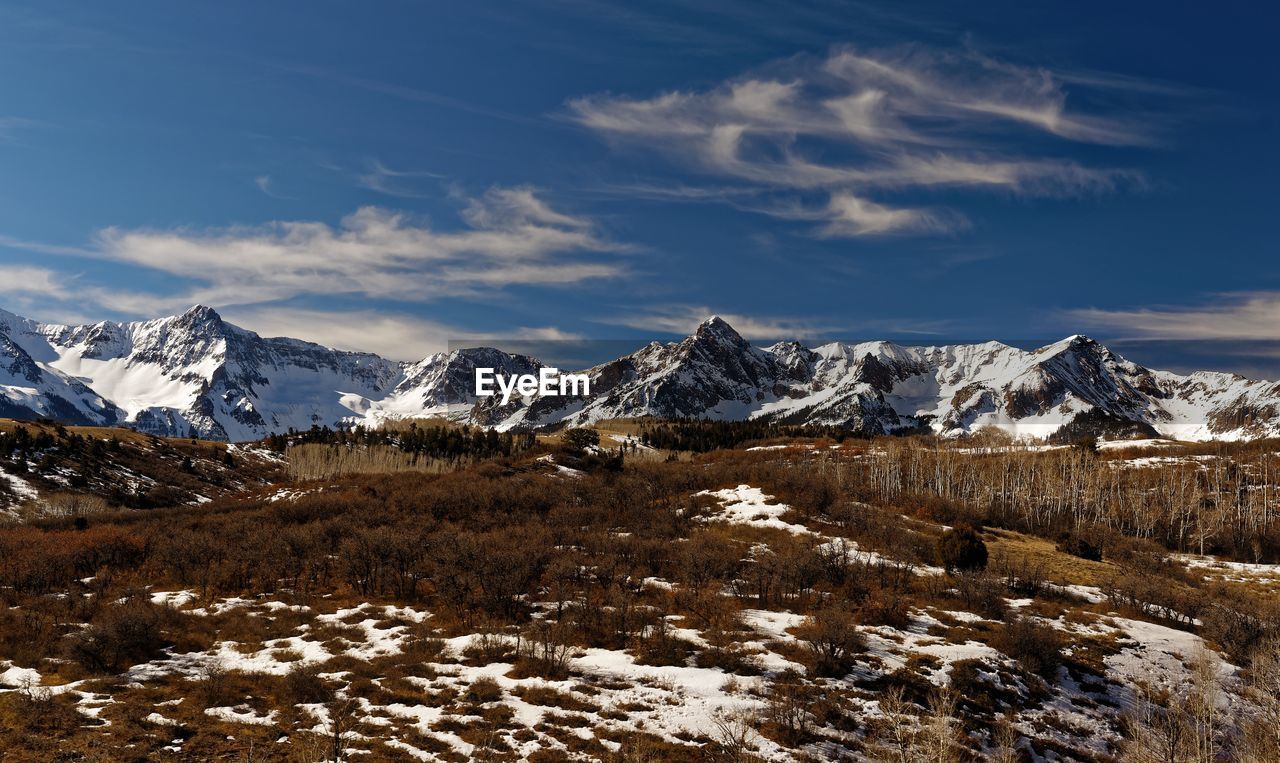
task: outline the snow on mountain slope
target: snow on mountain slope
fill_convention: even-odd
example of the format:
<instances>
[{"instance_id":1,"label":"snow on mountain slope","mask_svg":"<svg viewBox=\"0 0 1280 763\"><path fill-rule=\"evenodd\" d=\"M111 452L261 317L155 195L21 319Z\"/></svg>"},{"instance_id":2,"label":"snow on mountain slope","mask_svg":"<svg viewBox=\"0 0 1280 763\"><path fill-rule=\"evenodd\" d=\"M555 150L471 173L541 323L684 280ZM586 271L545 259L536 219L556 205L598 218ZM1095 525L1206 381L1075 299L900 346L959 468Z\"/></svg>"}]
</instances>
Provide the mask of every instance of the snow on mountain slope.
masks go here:
<instances>
[{"instance_id":1,"label":"snow on mountain slope","mask_svg":"<svg viewBox=\"0 0 1280 763\"><path fill-rule=\"evenodd\" d=\"M441 415L465 419L475 404L474 371L477 366L493 367L506 374L538 373L537 360L484 347L434 355L414 364L396 363L368 353L341 351L290 338L266 338L228 323L209 307L197 306L178 316L131 323L104 322L80 326L41 324L0 311L0 416L18 418L45 417L85 424L120 424L157 434L235 440L257 439L274 432L358 422L376 424L387 419Z\"/></svg>"},{"instance_id":2,"label":"snow on mountain slope","mask_svg":"<svg viewBox=\"0 0 1280 763\"><path fill-rule=\"evenodd\" d=\"M104 424L113 422L118 414L113 404L77 380L46 365L57 356L44 340L38 324L0 309L0 416L15 418L48 417L79 424Z\"/></svg>"},{"instance_id":3,"label":"snow on mountain slope","mask_svg":"<svg viewBox=\"0 0 1280 763\"><path fill-rule=\"evenodd\" d=\"M995 342L967 345L906 347L887 342L831 343L811 350L790 342L763 349L752 348L721 319L711 318L682 343L651 344L636 353L588 371L594 380L591 400L550 404L539 400L492 423L504 428L563 424L578 425L607 418L645 416L704 416L723 419L763 418L781 423L833 425L874 434L924 428L949 437L992 426L1022 437L1063 439L1094 434L1161 434L1182 439L1236 439L1280 434L1280 385L1206 371L1185 376L1145 369L1084 336L1073 336L1030 352Z\"/></svg>"},{"instance_id":4,"label":"snow on mountain slope","mask_svg":"<svg viewBox=\"0 0 1280 763\"><path fill-rule=\"evenodd\" d=\"M267 339L226 323L210 308L198 306L179 316L135 323L104 323L75 327L46 325L39 328L54 356L44 363L48 368L79 379L119 407L119 421L158 434L182 436L193 430L203 437L238 440L259 438L270 432L333 423L354 413L344 403L356 396L381 398L401 377L400 365L369 354L338 351L293 339Z\"/></svg>"},{"instance_id":5,"label":"snow on mountain slope","mask_svg":"<svg viewBox=\"0 0 1280 763\"><path fill-rule=\"evenodd\" d=\"M593 379L591 396L501 400L474 396L474 370L490 366L505 375L538 373L538 360L485 347L437 354L407 365L364 353L340 351L293 339L265 338L227 323L210 308L198 306L181 315L149 321L78 326L43 325L0 310L0 417L51 417L77 423L132 425L153 433L244 440L294 428L434 416L503 429L582 424L617 417L705 417L732 420L760 418L781 423L832 425L871 434L926 429L949 437L993 426L1020 436L1065 439L1088 435L1163 435L1183 439L1233 439L1280 435L1280 384L1213 372L1182 375L1146 369L1079 335L1030 351L995 342L914 348L886 342L832 343L811 349L794 342L754 348L722 319L711 317L682 342L652 343L636 352L585 371Z\"/></svg>"},{"instance_id":6,"label":"snow on mountain slope","mask_svg":"<svg viewBox=\"0 0 1280 763\"><path fill-rule=\"evenodd\" d=\"M404 367L403 378L384 400L363 400L363 409L359 411L369 423L376 424L389 419L431 416L439 416L459 420L467 420L479 399L475 394L475 371L477 367L492 368L502 375L536 375L541 367L540 362L526 356L509 354L492 348L474 348L434 354L419 362Z\"/></svg>"}]
</instances>

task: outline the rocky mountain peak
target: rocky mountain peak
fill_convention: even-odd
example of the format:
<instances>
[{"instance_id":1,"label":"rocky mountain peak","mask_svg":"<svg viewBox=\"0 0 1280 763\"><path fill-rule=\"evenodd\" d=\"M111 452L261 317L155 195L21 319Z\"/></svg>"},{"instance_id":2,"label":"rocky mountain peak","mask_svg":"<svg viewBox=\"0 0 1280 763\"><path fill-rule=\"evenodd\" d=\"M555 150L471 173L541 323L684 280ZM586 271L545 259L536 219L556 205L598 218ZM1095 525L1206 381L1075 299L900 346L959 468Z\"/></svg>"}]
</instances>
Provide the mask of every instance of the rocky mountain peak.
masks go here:
<instances>
[{"instance_id":1,"label":"rocky mountain peak","mask_svg":"<svg viewBox=\"0 0 1280 763\"><path fill-rule=\"evenodd\" d=\"M229 324L225 324L220 314L212 308L204 305L197 304L170 320L170 325L177 330L183 330L196 333L221 335Z\"/></svg>"},{"instance_id":2,"label":"rocky mountain peak","mask_svg":"<svg viewBox=\"0 0 1280 763\"><path fill-rule=\"evenodd\" d=\"M691 338L695 340L727 344L739 347L745 347L748 343L729 323L719 316L711 316L698 326Z\"/></svg>"},{"instance_id":3,"label":"rocky mountain peak","mask_svg":"<svg viewBox=\"0 0 1280 763\"><path fill-rule=\"evenodd\" d=\"M923 429L954 436L993 426L1033 437L1076 436L1095 422L1123 422L1186 440L1280 435L1280 386L1212 372L1186 376L1149 370L1126 360L1089 337L1077 334L1029 353L995 343L922 347L876 342L825 345L814 350L793 341L755 348L721 317L707 318L683 341L648 346L589 370L594 382L588 398L521 400L499 407L474 395L474 368L491 366L504 374L538 373L540 361L486 346L435 354L415 364L398 364L370 354L339 351L296 339L264 338L226 322L212 308L198 304L180 315L144 322L65 326L43 325L0 310L0 415L15 417L49 416L79 423L124 424L160 434L187 434L242 440L315 424L376 423L386 419L439 416L506 429L588 424L602 419L639 416L769 420L838 426L871 433Z\"/></svg>"}]
</instances>

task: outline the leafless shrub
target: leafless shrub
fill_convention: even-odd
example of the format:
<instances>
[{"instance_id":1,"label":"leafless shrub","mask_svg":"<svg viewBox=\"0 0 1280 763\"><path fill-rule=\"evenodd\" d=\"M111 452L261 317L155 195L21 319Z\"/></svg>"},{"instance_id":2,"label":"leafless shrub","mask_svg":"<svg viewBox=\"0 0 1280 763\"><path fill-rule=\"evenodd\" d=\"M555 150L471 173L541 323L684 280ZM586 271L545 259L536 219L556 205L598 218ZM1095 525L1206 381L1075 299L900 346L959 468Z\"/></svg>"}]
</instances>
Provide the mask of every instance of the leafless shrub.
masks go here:
<instances>
[{"instance_id":1,"label":"leafless shrub","mask_svg":"<svg viewBox=\"0 0 1280 763\"><path fill-rule=\"evenodd\" d=\"M333 692L321 676L321 668L314 664L296 664L286 673L284 681L284 692L290 703L295 705L302 704L325 703L333 700Z\"/></svg>"},{"instance_id":2,"label":"leafless shrub","mask_svg":"<svg viewBox=\"0 0 1280 763\"><path fill-rule=\"evenodd\" d=\"M1262 763L1269 761L1280 760L1280 640L1272 639L1258 646L1254 653L1246 677L1244 695L1251 705L1245 710L1238 752L1245 763Z\"/></svg>"},{"instance_id":3,"label":"leafless shrub","mask_svg":"<svg viewBox=\"0 0 1280 763\"><path fill-rule=\"evenodd\" d=\"M1062 660L1061 652L1063 645L1062 634L1050 625L1041 622L1031 617L1014 614L992 638L991 645L1016 661L1027 671L1047 679L1052 679Z\"/></svg>"},{"instance_id":4,"label":"leafless shrub","mask_svg":"<svg viewBox=\"0 0 1280 763\"><path fill-rule=\"evenodd\" d=\"M719 757L729 763L743 763L757 759L754 754L756 747L753 741L757 734L753 724L751 714L744 711L722 711L713 716L714 736L718 747Z\"/></svg>"},{"instance_id":5,"label":"leafless shrub","mask_svg":"<svg viewBox=\"0 0 1280 763\"><path fill-rule=\"evenodd\" d=\"M1223 714L1222 689L1217 658L1205 649L1192 657L1191 671L1184 683L1171 689L1158 689L1145 685L1139 685L1134 710L1126 719L1126 733L1125 760L1137 763L1164 763L1168 761L1203 763L1213 763L1226 754L1229 741L1227 718Z\"/></svg>"},{"instance_id":6,"label":"leafless shrub","mask_svg":"<svg viewBox=\"0 0 1280 763\"><path fill-rule=\"evenodd\" d=\"M1014 718L1009 715L1000 717L991 731L992 746L988 756L991 763L1020 763L1021 757L1019 750L1021 737L1014 723Z\"/></svg>"},{"instance_id":7,"label":"leafless shrub","mask_svg":"<svg viewBox=\"0 0 1280 763\"><path fill-rule=\"evenodd\" d=\"M858 631L853 616L843 609L827 608L818 611L799 628L796 635L804 642L811 654L815 674L822 676L843 676L852 669L855 655L865 647L865 640Z\"/></svg>"},{"instance_id":8,"label":"leafless shrub","mask_svg":"<svg viewBox=\"0 0 1280 763\"><path fill-rule=\"evenodd\" d=\"M814 700L812 687L799 675L791 671L785 671L770 684L763 718L781 743L791 746L799 745L808 738L813 727L814 720L811 708Z\"/></svg>"},{"instance_id":9,"label":"leafless shrub","mask_svg":"<svg viewBox=\"0 0 1280 763\"><path fill-rule=\"evenodd\" d=\"M552 680L561 680L568 676L572 649L568 641L569 627L556 622L550 622L543 620L536 620L521 632L516 644L517 674L523 676L537 675Z\"/></svg>"},{"instance_id":10,"label":"leafless shrub","mask_svg":"<svg viewBox=\"0 0 1280 763\"><path fill-rule=\"evenodd\" d=\"M25 518L30 519L57 518L85 518L109 511L109 505L104 498L92 494L69 492L59 492L41 496L38 500L27 502L25 506Z\"/></svg>"},{"instance_id":11,"label":"leafless shrub","mask_svg":"<svg viewBox=\"0 0 1280 763\"><path fill-rule=\"evenodd\" d=\"M915 763L921 734L921 726L913 704L905 699L903 691L900 687L895 687L882 693L877 699L881 716L872 731L868 746L872 759L894 763Z\"/></svg>"},{"instance_id":12,"label":"leafless shrub","mask_svg":"<svg viewBox=\"0 0 1280 763\"><path fill-rule=\"evenodd\" d=\"M481 677L472 682L464 693L464 699L471 704L480 705L498 701L503 697L503 691L494 679L487 677Z\"/></svg>"},{"instance_id":13,"label":"leafless shrub","mask_svg":"<svg viewBox=\"0 0 1280 763\"><path fill-rule=\"evenodd\" d=\"M513 640L504 634L486 630L474 636L468 645L463 650L463 657L477 664L488 664L509 661L515 652Z\"/></svg>"},{"instance_id":14,"label":"leafless shrub","mask_svg":"<svg viewBox=\"0 0 1280 763\"><path fill-rule=\"evenodd\" d=\"M128 665L155 657L163 643L160 621L156 609L147 602L134 599L108 607L88 626L68 637L67 648L68 656L90 670L97 672L117 672Z\"/></svg>"}]
</instances>

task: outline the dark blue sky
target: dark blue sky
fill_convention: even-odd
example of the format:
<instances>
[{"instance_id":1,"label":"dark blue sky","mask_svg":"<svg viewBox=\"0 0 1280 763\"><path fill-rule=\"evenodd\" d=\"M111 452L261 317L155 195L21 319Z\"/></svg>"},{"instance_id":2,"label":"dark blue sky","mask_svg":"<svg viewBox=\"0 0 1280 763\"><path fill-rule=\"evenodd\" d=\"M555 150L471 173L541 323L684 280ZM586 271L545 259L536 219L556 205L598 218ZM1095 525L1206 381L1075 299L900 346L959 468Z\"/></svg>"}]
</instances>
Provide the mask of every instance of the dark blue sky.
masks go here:
<instances>
[{"instance_id":1,"label":"dark blue sky","mask_svg":"<svg viewBox=\"0 0 1280 763\"><path fill-rule=\"evenodd\" d=\"M205 301L246 327L411 358L463 336L645 338L684 332L709 312L722 314L749 336L1035 341L1082 331L1109 340L1139 361L1174 367L1200 364L1272 374L1280 312L1280 274L1272 232L1277 211L1277 10L1261 3L618 3L596 2L107 4L0 1L0 307L51 320L150 317Z\"/></svg>"}]
</instances>

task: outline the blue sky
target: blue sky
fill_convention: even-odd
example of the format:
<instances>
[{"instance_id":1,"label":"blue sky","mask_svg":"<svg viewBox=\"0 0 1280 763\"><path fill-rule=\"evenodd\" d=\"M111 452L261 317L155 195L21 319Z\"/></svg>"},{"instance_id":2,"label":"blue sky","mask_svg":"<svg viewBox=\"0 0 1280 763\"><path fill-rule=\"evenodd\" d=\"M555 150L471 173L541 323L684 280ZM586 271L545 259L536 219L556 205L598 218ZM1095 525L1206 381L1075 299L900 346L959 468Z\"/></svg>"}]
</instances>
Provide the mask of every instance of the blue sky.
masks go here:
<instances>
[{"instance_id":1,"label":"blue sky","mask_svg":"<svg viewBox=\"0 0 1280 763\"><path fill-rule=\"evenodd\" d=\"M918 342L1000 339L1017 343L1090 332L1142 362L1277 374L1280 279L1274 240L1279 100L1273 38L1278 12L1256 3L1047 3L675 2L353 3L85 4L44 0L0 5L0 306L38 318L65 321L153 317L204 301L244 327L412 359L464 336L661 338L685 332L710 312L724 315L750 338L890 338Z\"/></svg>"}]
</instances>

